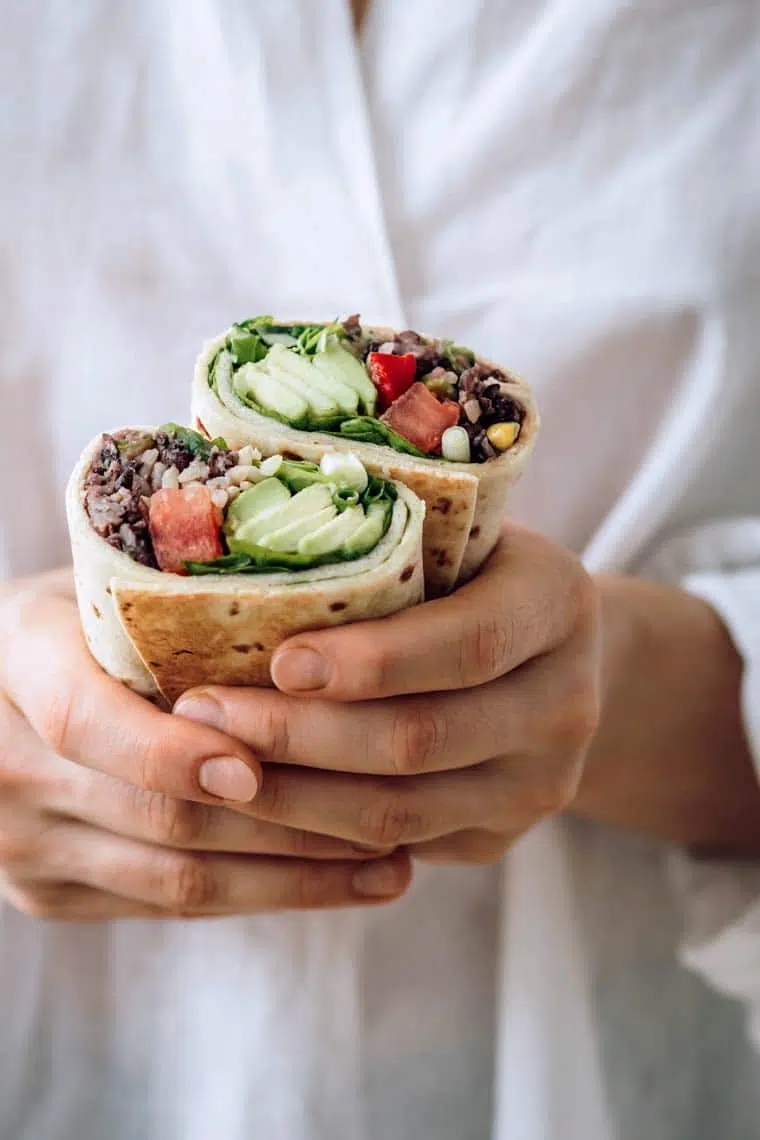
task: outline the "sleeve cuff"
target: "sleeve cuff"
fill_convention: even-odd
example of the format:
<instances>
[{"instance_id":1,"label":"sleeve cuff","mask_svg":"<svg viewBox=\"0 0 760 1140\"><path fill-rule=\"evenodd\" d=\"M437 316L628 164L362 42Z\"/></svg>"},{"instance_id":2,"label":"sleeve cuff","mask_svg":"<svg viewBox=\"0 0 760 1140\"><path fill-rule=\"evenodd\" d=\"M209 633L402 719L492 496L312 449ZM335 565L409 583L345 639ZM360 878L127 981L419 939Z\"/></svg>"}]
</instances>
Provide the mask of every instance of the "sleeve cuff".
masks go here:
<instances>
[{"instance_id":1,"label":"sleeve cuff","mask_svg":"<svg viewBox=\"0 0 760 1140\"><path fill-rule=\"evenodd\" d=\"M760 865L700 859L681 851L669 855L668 874L682 907L685 925L679 956L684 965L702 977L714 989L745 1004L749 1036L760 1052ZM760 777L760 520L744 519L712 524L676 538L661 549L646 569L648 576L676 585L707 602L720 615L743 661L742 692L742 716L747 738Z\"/></svg>"}]
</instances>

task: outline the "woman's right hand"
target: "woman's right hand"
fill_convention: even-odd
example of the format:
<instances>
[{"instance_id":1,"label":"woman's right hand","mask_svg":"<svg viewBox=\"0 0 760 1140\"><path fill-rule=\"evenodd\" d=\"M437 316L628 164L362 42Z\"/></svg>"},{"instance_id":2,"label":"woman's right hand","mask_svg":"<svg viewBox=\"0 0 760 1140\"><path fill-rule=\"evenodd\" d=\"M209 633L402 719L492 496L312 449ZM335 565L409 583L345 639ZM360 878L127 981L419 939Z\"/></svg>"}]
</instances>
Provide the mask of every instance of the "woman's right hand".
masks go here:
<instances>
[{"instance_id":1,"label":"woman's right hand","mask_svg":"<svg viewBox=\"0 0 760 1140\"><path fill-rule=\"evenodd\" d=\"M70 569L4 585L0 590L0 894L26 914L55 919L93 920L127 916L204 916L355 905L387 901L403 893L410 879L408 857L402 853L374 859L345 842L256 820L244 812L262 780L262 766L245 746L215 729L163 712L106 675L89 654L81 632Z\"/></svg>"}]
</instances>

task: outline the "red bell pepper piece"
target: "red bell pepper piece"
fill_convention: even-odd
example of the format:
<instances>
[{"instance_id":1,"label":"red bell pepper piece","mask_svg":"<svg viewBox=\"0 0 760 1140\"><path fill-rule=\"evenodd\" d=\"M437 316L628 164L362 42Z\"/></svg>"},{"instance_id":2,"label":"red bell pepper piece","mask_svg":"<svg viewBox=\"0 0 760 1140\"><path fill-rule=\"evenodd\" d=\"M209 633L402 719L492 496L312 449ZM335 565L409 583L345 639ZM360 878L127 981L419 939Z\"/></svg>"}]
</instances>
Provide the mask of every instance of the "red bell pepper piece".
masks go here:
<instances>
[{"instance_id":1,"label":"red bell pepper piece","mask_svg":"<svg viewBox=\"0 0 760 1140\"><path fill-rule=\"evenodd\" d=\"M378 392L380 410L385 410L415 382L416 374L416 356L412 353L397 355L387 353L371 352L368 357L370 376Z\"/></svg>"}]
</instances>

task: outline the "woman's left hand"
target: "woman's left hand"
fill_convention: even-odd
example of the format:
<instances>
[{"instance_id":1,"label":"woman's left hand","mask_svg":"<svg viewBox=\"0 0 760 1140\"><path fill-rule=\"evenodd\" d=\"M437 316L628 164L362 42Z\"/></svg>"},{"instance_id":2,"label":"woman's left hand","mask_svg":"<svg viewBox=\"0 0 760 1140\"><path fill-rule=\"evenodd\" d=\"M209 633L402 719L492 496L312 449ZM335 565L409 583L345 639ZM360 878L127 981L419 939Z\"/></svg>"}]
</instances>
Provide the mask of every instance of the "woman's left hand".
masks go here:
<instances>
[{"instance_id":1,"label":"woman's left hand","mask_svg":"<svg viewBox=\"0 0 760 1140\"><path fill-rule=\"evenodd\" d=\"M272 677L279 690L210 687L185 694L176 707L178 714L210 723L245 742L265 764L263 785L254 802L239 809L276 823L377 848L409 847L415 857L438 863L495 861L528 827L572 802L599 718L600 694L599 610L596 585L572 554L537 534L510 524L478 578L452 595L385 619L296 636L279 648L273 660Z\"/></svg>"}]
</instances>

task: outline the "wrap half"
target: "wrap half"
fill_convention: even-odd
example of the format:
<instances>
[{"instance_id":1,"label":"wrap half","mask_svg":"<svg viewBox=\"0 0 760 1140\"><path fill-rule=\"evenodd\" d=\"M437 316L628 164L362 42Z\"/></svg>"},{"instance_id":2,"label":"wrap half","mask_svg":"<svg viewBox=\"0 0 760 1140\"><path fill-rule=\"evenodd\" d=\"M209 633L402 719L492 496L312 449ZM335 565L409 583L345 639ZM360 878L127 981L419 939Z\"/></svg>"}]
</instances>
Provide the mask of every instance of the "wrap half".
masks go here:
<instances>
[{"instance_id":1,"label":"wrap half","mask_svg":"<svg viewBox=\"0 0 760 1140\"><path fill-rule=\"evenodd\" d=\"M326 475L312 465L265 463L251 447L233 452L219 439L211 446L196 433L169 424L165 429L126 428L99 436L86 447L67 485L66 502L78 602L87 643L95 658L108 673L146 697L173 702L185 690L200 683L271 686L269 666L272 653L283 640L299 632L389 615L423 600L422 545L424 506L406 487L369 479L356 460Z\"/></svg>"},{"instance_id":2,"label":"wrap half","mask_svg":"<svg viewBox=\"0 0 760 1140\"><path fill-rule=\"evenodd\" d=\"M523 381L465 348L414 333L360 325L357 316L337 325L276 325L271 318L254 318L234 326L205 344L196 362L192 400L194 426L208 436L223 435L232 445L253 444L266 456L280 453L317 462L327 451L354 452L372 474L402 482L427 504L423 542L426 595L436 597L474 576L494 547L505 515L510 488L518 481L535 442L539 420L530 389ZM359 395L359 406L344 402L343 413L333 414L323 396L334 362L338 379L352 381ZM302 407L310 377L303 365L317 365L321 388L305 415ZM356 367L363 371L379 397L374 407L364 398ZM353 359L354 373L342 373L348 353ZM282 406L279 393L289 397Z\"/></svg>"}]
</instances>

